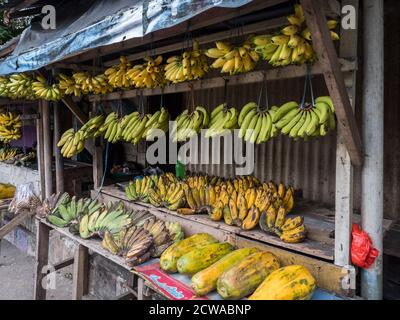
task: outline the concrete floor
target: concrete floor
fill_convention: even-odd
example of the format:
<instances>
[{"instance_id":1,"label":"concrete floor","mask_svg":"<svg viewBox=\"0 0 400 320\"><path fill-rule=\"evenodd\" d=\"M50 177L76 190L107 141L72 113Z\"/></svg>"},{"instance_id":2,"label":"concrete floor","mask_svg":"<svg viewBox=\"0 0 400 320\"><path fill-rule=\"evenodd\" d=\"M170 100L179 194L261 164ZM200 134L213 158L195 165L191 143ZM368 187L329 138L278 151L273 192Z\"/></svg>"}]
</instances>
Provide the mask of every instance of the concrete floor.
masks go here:
<instances>
[{"instance_id":1,"label":"concrete floor","mask_svg":"<svg viewBox=\"0 0 400 320\"><path fill-rule=\"evenodd\" d=\"M4 239L0 243L0 300L29 300L33 299L34 267L34 258L26 255L20 251ZM47 299L52 300L70 300L72 295L72 265L56 272L55 285L55 289L47 290Z\"/></svg>"}]
</instances>

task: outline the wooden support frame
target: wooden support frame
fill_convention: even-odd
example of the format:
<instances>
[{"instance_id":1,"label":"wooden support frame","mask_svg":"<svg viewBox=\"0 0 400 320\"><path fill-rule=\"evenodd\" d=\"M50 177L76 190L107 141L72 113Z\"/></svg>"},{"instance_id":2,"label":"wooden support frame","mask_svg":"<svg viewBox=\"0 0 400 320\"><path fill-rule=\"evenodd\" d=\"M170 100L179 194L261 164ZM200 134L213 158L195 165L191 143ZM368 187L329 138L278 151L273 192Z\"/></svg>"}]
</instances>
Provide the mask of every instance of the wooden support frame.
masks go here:
<instances>
[{"instance_id":1,"label":"wooden support frame","mask_svg":"<svg viewBox=\"0 0 400 320\"><path fill-rule=\"evenodd\" d=\"M44 224L39 221L36 221L37 224L36 243L35 272L34 291L34 300L46 300L46 289L43 285L43 280L45 276L43 272L44 267L48 265L49 243L50 227Z\"/></svg>"},{"instance_id":2,"label":"wooden support frame","mask_svg":"<svg viewBox=\"0 0 400 320\"><path fill-rule=\"evenodd\" d=\"M88 248L80 244L78 244L75 250L73 270L73 300L81 300L84 295L88 293Z\"/></svg>"},{"instance_id":3,"label":"wooden support frame","mask_svg":"<svg viewBox=\"0 0 400 320\"><path fill-rule=\"evenodd\" d=\"M9 222L0 228L0 240L3 238L14 229L20 225L24 220L32 214L29 210L23 210L23 211L19 213Z\"/></svg>"},{"instance_id":4,"label":"wooden support frame","mask_svg":"<svg viewBox=\"0 0 400 320\"><path fill-rule=\"evenodd\" d=\"M50 197L53 192L52 167L52 156L53 154L51 129L50 118L50 105L49 101L41 100L42 106L42 114L41 121L42 119L43 137L43 144L44 170L45 190L45 194L46 198Z\"/></svg>"},{"instance_id":5,"label":"wooden support frame","mask_svg":"<svg viewBox=\"0 0 400 320\"><path fill-rule=\"evenodd\" d=\"M53 133L54 137L53 146L55 157L55 163L56 185L56 192L64 193L64 164L63 157L61 154L61 149L56 146L61 137L61 129L60 124L61 126L60 113L60 103L54 103L53 106L54 110L53 116L54 114L54 131Z\"/></svg>"},{"instance_id":6,"label":"wooden support frame","mask_svg":"<svg viewBox=\"0 0 400 320\"><path fill-rule=\"evenodd\" d=\"M351 265L350 251L353 208L354 171L350 156L345 144L342 127L339 126L337 136L336 162L336 181L335 204L335 264L342 266ZM357 29L353 30L342 30L340 35L341 39L339 51L341 57L355 61L357 61L357 50L358 34ZM351 87L347 89L354 110L356 102L356 71L352 71L348 76ZM358 13L359 0L343 0L341 5L352 5Z\"/></svg>"},{"instance_id":7,"label":"wooden support frame","mask_svg":"<svg viewBox=\"0 0 400 320\"><path fill-rule=\"evenodd\" d=\"M342 72L340 70L338 59L327 25L326 19L322 9L322 1L316 0L299 0L304 11L307 24L311 32L315 51L317 52L327 86L336 109L336 115L342 131L343 139L350 156L351 160L354 165L361 166L363 162L363 155L361 138L346 88Z\"/></svg>"},{"instance_id":8,"label":"wooden support frame","mask_svg":"<svg viewBox=\"0 0 400 320\"><path fill-rule=\"evenodd\" d=\"M93 157L92 165L93 167L93 174L94 190L96 190L100 188L101 187L102 179L104 172L103 153L104 147L103 149L102 139L99 137L94 140L93 151L92 155ZM98 106L98 102L92 102L91 105L92 110L92 114L95 114Z\"/></svg>"}]
</instances>

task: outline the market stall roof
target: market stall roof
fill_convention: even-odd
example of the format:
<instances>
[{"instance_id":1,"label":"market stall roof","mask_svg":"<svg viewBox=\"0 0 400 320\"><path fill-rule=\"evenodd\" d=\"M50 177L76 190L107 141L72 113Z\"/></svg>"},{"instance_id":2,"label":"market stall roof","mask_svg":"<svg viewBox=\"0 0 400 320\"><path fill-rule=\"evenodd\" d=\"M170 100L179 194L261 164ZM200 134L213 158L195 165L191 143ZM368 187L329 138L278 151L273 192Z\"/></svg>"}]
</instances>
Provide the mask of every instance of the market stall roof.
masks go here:
<instances>
[{"instance_id":1,"label":"market stall roof","mask_svg":"<svg viewBox=\"0 0 400 320\"><path fill-rule=\"evenodd\" d=\"M254 0L215 0L193 1L180 0L170 1L153 0L143 1L121 0L114 1L98 0L75 0L67 2L63 1L55 2L56 14L56 30L46 30L42 28L41 19L35 21L23 32L12 54L0 62L0 75L21 72L32 71L74 55L99 47L135 38L142 37L147 34L174 26L214 7L237 8L249 3Z\"/></svg>"}]
</instances>

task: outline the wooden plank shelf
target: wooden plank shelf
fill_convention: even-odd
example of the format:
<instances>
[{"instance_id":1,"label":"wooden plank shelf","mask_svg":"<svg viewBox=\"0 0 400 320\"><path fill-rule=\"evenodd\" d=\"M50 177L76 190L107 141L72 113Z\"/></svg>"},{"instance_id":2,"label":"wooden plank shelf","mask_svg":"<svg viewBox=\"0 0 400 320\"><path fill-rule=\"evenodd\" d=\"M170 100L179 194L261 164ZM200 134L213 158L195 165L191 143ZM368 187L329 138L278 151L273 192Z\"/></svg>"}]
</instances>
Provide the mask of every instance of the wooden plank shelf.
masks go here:
<instances>
[{"instance_id":1,"label":"wooden plank shelf","mask_svg":"<svg viewBox=\"0 0 400 320\"><path fill-rule=\"evenodd\" d=\"M116 201L120 200L130 204L128 206L138 209L146 209L160 218L173 217L175 221L186 220L190 225L190 222L196 222L201 224L208 228L208 230L220 230L225 232L226 234L237 235L250 239L259 241L280 247L311 256L320 258L328 261L332 261L334 257L333 250L334 252L333 244L314 240L308 239L302 243L296 244L284 243L277 237L268 234L258 229L246 231L234 226L229 226L222 222L216 222L211 220L205 215L182 216L173 211L163 208L156 208L150 204L142 203L130 203L125 194L125 193L115 186L107 186L102 189L101 194L108 196L104 199L109 201L111 196ZM306 221L313 221L313 225L318 225L317 218L311 216L306 218Z\"/></svg>"},{"instance_id":2,"label":"wooden plank shelf","mask_svg":"<svg viewBox=\"0 0 400 320\"><path fill-rule=\"evenodd\" d=\"M221 76L210 78L168 85L163 88L145 89L137 89L118 91L103 95L89 95L88 98L90 102L115 100L132 98L143 94L143 96L148 96L186 92L191 90L191 86L195 90L200 90L225 87L225 80L228 80L227 86L250 84L263 81L265 71L267 80L277 80L304 77L306 74L306 65L302 66L288 66L284 68L270 68L264 71L260 70L232 76ZM358 67L355 62L343 59L340 59L341 68L342 72L349 72L354 70ZM320 63L317 62L312 68L312 72L315 76L323 73Z\"/></svg>"}]
</instances>

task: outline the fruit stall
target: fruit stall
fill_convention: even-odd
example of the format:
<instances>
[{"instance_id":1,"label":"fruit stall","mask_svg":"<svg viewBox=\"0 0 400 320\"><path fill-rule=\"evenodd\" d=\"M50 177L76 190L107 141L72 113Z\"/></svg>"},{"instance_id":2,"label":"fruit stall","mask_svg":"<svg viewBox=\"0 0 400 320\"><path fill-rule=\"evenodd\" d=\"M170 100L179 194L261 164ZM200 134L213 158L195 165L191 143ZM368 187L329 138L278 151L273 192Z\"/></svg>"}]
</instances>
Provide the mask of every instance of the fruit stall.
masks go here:
<instances>
[{"instance_id":1,"label":"fruit stall","mask_svg":"<svg viewBox=\"0 0 400 320\"><path fill-rule=\"evenodd\" d=\"M55 271L73 263L73 298L80 299L88 290L89 253L96 253L131 273L125 284L127 294L118 298L183 300L188 299L352 299L359 295L355 285L358 269L352 265L350 253L352 223L360 224L365 218L353 212L353 170L365 166L364 151L355 114L358 68L358 28L345 29L340 26L340 8L347 3L358 11L359 1L276 0L262 1L238 1L233 7L171 8L171 21L139 21L149 30L139 36L131 36L109 26L100 26L115 32L115 38L107 42L89 28L77 33L87 46L67 53L60 51L54 41L49 43L55 55L48 57L38 43L37 55L43 59L33 62L36 66L18 65L19 73L0 77L0 94L8 98L38 99L38 164L42 188L41 203L24 207L35 213L37 225L35 299L46 299L46 290L42 288L43 268L48 265L50 232L56 232L76 242L75 256L54 266ZM151 165L146 157L158 139L167 143L166 154L173 148L189 147L190 151L199 150L201 161L182 164L183 152L169 167L160 162L152 165L164 168L116 182L109 179L111 158L126 157L126 150L134 149L137 159L141 157L146 167ZM63 165L85 149L90 153L94 188L86 199L66 187L70 179ZM318 191L319 185L310 193L302 179L290 177L290 168L294 166L308 182L313 169L322 173L333 172L334 184L320 188L330 188L334 206L324 204ZM244 150L252 152L254 167L251 173L238 174L231 160ZM229 156L225 154L226 140L203 157L203 144L234 135L240 140ZM316 168L306 165L306 173L289 152L311 152L311 148L325 148L324 155L317 153L310 156ZM67 129L61 114L65 105L79 124ZM136 32L136 22L126 22L128 11L119 18ZM378 223L385 232L390 226L391 220L381 219ZM11 70L14 63L12 55L0 69ZM223 154L223 162L213 164L214 154ZM14 82L17 96L6 90ZM276 160L273 153L286 155ZM173 10L182 10L180 19ZM109 150L118 145L123 145L122 149ZM70 38L65 45L74 46ZM381 251L381 243L373 243ZM191 150L191 140L197 143ZM376 265L371 272L379 272ZM365 280L369 274L362 271Z\"/></svg>"}]
</instances>

